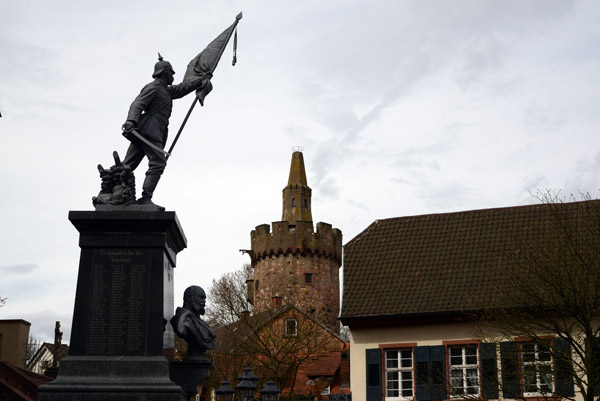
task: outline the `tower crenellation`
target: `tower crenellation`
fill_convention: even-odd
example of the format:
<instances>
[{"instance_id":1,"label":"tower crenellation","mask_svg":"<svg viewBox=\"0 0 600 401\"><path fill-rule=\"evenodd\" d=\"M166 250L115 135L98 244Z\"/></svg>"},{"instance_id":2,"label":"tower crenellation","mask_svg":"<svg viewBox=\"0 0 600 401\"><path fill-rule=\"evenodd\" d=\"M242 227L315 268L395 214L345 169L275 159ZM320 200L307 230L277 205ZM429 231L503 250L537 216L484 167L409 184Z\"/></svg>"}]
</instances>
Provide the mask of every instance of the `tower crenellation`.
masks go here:
<instances>
[{"instance_id":1,"label":"tower crenellation","mask_svg":"<svg viewBox=\"0 0 600 401\"><path fill-rule=\"evenodd\" d=\"M282 220L257 226L251 233L251 252L254 275L248 282L248 297L257 313L272 307L275 296L278 303L294 304L303 309L314 314L315 318L337 333L339 329L337 318L339 311L339 270L342 260L342 232L330 224L321 222L317 223L315 232L312 219L311 202L312 190L308 187L302 153L297 151L293 153L288 183L283 190Z\"/></svg>"}]
</instances>

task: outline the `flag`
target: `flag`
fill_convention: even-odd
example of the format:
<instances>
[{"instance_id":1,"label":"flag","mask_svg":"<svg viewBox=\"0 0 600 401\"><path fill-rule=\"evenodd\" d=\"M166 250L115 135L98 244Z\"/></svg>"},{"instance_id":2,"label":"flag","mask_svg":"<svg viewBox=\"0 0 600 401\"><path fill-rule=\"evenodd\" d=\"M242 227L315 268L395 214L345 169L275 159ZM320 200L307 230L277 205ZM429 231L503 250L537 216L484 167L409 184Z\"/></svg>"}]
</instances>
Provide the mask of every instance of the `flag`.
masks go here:
<instances>
[{"instance_id":1,"label":"flag","mask_svg":"<svg viewBox=\"0 0 600 401\"><path fill-rule=\"evenodd\" d=\"M191 60L187 67L184 77L184 81L203 74L206 73L213 73L216 68L219 61L239 21L242 17L242 12L236 16L236 21L216 38L199 54L195 58Z\"/></svg>"}]
</instances>

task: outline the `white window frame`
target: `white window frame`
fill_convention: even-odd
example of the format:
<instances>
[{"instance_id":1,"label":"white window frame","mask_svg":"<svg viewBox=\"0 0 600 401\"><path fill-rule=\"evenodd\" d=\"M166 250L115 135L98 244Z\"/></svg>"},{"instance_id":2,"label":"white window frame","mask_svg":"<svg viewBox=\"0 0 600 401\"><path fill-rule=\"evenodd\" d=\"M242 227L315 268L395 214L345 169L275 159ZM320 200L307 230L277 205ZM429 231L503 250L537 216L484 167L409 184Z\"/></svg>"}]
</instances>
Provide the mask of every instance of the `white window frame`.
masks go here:
<instances>
[{"instance_id":1,"label":"white window frame","mask_svg":"<svg viewBox=\"0 0 600 401\"><path fill-rule=\"evenodd\" d=\"M519 346L520 367L519 367L523 393L523 397L535 397L552 395L555 391L554 362L549 344L546 345L534 342L521 342ZM548 384L542 381L542 373L540 368L545 367L551 376L548 393L541 391L543 386ZM533 368L535 377L535 382L525 383L526 378L525 371L528 368ZM525 391L528 385L535 386L537 391ZM532 350L524 350L524 346L531 346ZM545 353L541 347L546 347L547 351ZM530 355L532 358L526 358L525 355Z\"/></svg>"},{"instance_id":2,"label":"white window frame","mask_svg":"<svg viewBox=\"0 0 600 401\"><path fill-rule=\"evenodd\" d=\"M449 381L450 399L478 398L480 394L480 356L478 344L464 344L462 345L453 345L447 347L447 351L449 372ZM452 385L455 379L460 379L462 392L456 393L456 387ZM468 375L473 372L476 373L475 379L477 383L474 384L469 381L474 377ZM468 351L475 349L475 355ZM470 393L467 389L472 389L475 391Z\"/></svg>"},{"instance_id":3,"label":"white window frame","mask_svg":"<svg viewBox=\"0 0 600 401\"><path fill-rule=\"evenodd\" d=\"M390 401L413 400L415 395L414 372L414 354L412 348L400 348L396 349L384 349L384 358L385 374L384 378L385 386L385 397L386 401ZM398 383L398 389L392 389L388 388L388 381L393 381ZM397 366L393 367L389 366L388 360L397 360ZM390 380L389 376L397 373L397 380ZM403 392L411 390L411 396L404 396ZM394 354L395 352L397 358L389 358L389 354ZM395 392L399 392L397 396L390 395L391 392ZM410 380L410 387L403 385ZM410 366L405 362L409 361ZM406 374L411 377L406 378Z\"/></svg>"}]
</instances>

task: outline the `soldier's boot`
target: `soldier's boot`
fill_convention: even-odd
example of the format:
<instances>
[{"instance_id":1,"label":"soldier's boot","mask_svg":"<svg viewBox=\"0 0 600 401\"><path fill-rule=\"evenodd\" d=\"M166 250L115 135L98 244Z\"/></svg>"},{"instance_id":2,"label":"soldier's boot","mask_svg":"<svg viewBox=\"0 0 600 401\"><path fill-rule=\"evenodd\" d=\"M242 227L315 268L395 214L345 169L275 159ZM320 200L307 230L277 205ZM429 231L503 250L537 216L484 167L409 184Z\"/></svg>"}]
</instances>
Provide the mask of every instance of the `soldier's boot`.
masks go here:
<instances>
[{"instance_id":1,"label":"soldier's boot","mask_svg":"<svg viewBox=\"0 0 600 401\"><path fill-rule=\"evenodd\" d=\"M136 203L139 205L153 205L157 207L159 211L165 211L165 207L155 204L152 200L153 193L160 179L160 175L153 174L151 175L146 175L142 188L143 189L142 193L142 197L138 199Z\"/></svg>"}]
</instances>

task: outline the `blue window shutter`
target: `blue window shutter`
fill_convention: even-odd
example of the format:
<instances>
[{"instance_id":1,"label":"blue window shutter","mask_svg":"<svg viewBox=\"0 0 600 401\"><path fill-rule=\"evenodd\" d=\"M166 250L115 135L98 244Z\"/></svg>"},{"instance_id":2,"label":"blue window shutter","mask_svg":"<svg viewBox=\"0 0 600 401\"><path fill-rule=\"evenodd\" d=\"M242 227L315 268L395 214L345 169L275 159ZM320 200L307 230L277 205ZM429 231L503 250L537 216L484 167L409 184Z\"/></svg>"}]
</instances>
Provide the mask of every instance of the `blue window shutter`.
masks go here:
<instances>
[{"instance_id":1,"label":"blue window shutter","mask_svg":"<svg viewBox=\"0 0 600 401\"><path fill-rule=\"evenodd\" d=\"M589 366L590 372L587 372L586 371L589 383L588 391L593 391L595 397L600 395L600 338L593 338L593 345L594 347L590 356L591 360L586 363L587 366ZM586 338L585 343L586 353L588 351L590 340Z\"/></svg>"},{"instance_id":2,"label":"blue window shutter","mask_svg":"<svg viewBox=\"0 0 600 401\"><path fill-rule=\"evenodd\" d=\"M487 399L497 399L499 395L498 388L498 375L497 368L496 345L495 343L482 343L480 346L481 379L481 386L482 398Z\"/></svg>"},{"instance_id":3,"label":"blue window shutter","mask_svg":"<svg viewBox=\"0 0 600 401\"><path fill-rule=\"evenodd\" d=\"M445 346L442 345L438 346L430 346L430 366L431 388L431 400L443 400L447 399L446 378L445 370L446 370Z\"/></svg>"},{"instance_id":4,"label":"blue window shutter","mask_svg":"<svg viewBox=\"0 0 600 401\"><path fill-rule=\"evenodd\" d=\"M417 401L426 401L431 400L430 360L430 347L426 346L414 347L414 356L416 372L415 388L415 396Z\"/></svg>"},{"instance_id":5,"label":"blue window shutter","mask_svg":"<svg viewBox=\"0 0 600 401\"><path fill-rule=\"evenodd\" d=\"M502 389L504 398L517 398L521 395L519 379L519 372L518 353L517 342L500 342L502 380Z\"/></svg>"},{"instance_id":6,"label":"blue window shutter","mask_svg":"<svg viewBox=\"0 0 600 401\"><path fill-rule=\"evenodd\" d=\"M367 390L366 401L382 401L381 370L381 351L378 347L373 349L366 349L366 374Z\"/></svg>"},{"instance_id":7,"label":"blue window shutter","mask_svg":"<svg viewBox=\"0 0 600 401\"><path fill-rule=\"evenodd\" d=\"M564 397L574 396L573 368L571 358L571 351L570 344L564 339L558 338L553 341L553 353L555 358L556 376L556 393Z\"/></svg>"}]
</instances>

